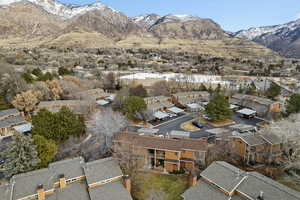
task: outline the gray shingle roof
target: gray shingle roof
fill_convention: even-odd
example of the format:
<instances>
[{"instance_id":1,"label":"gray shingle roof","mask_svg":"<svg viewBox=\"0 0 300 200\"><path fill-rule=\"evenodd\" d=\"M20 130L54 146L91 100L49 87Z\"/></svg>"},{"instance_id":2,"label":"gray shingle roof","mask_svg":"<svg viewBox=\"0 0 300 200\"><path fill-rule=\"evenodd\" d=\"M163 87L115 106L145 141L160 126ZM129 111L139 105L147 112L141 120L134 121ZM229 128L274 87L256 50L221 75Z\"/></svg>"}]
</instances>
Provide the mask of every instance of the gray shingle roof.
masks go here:
<instances>
[{"instance_id":1,"label":"gray shingle roof","mask_svg":"<svg viewBox=\"0 0 300 200\"><path fill-rule=\"evenodd\" d=\"M183 196L185 200L228 200L228 196L227 196L216 188L211 185L205 183L201 180L199 181L198 181L196 185L185 192L182 196Z\"/></svg>"},{"instance_id":2,"label":"gray shingle roof","mask_svg":"<svg viewBox=\"0 0 300 200\"><path fill-rule=\"evenodd\" d=\"M205 171L201 173L202 179L206 179L211 183L203 182L201 179L196 185L185 192L182 196L187 200L206 200L210 199L217 200L223 200L220 188L232 194L233 194L231 200L246 200L251 199L256 200L262 191L263 193L264 200L300 200L300 193L289 188L275 181L256 172L245 172L225 162L217 161L210 165ZM230 199L228 194L224 200ZM250 197L245 199L245 196ZM225 193L222 194L225 196Z\"/></svg>"},{"instance_id":3,"label":"gray shingle roof","mask_svg":"<svg viewBox=\"0 0 300 200\"><path fill-rule=\"evenodd\" d=\"M271 134L261 134L260 136L266 141L271 144L278 144L282 143L282 141L277 135Z\"/></svg>"},{"instance_id":4,"label":"gray shingle roof","mask_svg":"<svg viewBox=\"0 0 300 200\"><path fill-rule=\"evenodd\" d=\"M12 183L14 183L13 188L14 186L13 195L13 200L16 200L28 196L36 194L37 186L41 184L42 184L44 188L46 191L52 189L55 181L54 177L51 176L48 169L40 169L42 170L37 170L30 172L13 176L11 180Z\"/></svg>"},{"instance_id":5,"label":"gray shingle roof","mask_svg":"<svg viewBox=\"0 0 300 200\"><path fill-rule=\"evenodd\" d=\"M26 123L26 121L23 117L17 116L18 117L13 117L5 119L0 121L0 128L10 128L14 126L19 125L23 123Z\"/></svg>"},{"instance_id":6,"label":"gray shingle roof","mask_svg":"<svg viewBox=\"0 0 300 200\"><path fill-rule=\"evenodd\" d=\"M0 113L0 119L13 115L18 115L21 113L16 109L9 109L5 110L1 110Z\"/></svg>"},{"instance_id":7,"label":"gray shingle roof","mask_svg":"<svg viewBox=\"0 0 300 200\"><path fill-rule=\"evenodd\" d=\"M242 176L243 171L225 162L217 161L219 162L215 162L212 164L205 170L201 173L201 176L210 181L214 183L228 192L231 192L238 184L243 178L243 174Z\"/></svg>"},{"instance_id":8,"label":"gray shingle roof","mask_svg":"<svg viewBox=\"0 0 300 200\"><path fill-rule=\"evenodd\" d=\"M299 200L300 198L300 193L293 190L283 185L278 183L271 179L256 172L250 172L249 174L248 172L248 177L241 183L237 189L240 192L255 199L256 198L257 198L261 191L263 192L264 200Z\"/></svg>"},{"instance_id":9,"label":"gray shingle roof","mask_svg":"<svg viewBox=\"0 0 300 200\"><path fill-rule=\"evenodd\" d=\"M129 193L124 187L121 182L122 181L116 181L118 182L114 182L97 187L90 189L89 188L89 192L91 200L132 200L132 199Z\"/></svg>"},{"instance_id":10,"label":"gray shingle roof","mask_svg":"<svg viewBox=\"0 0 300 200\"><path fill-rule=\"evenodd\" d=\"M121 170L116 160L112 158L105 158L107 159L103 159L87 163L84 168L84 171L88 185L96 183L100 181L123 175Z\"/></svg>"},{"instance_id":11,"label":"gray shingle roof","mask_svg":"<svg viewBox=\"0 0 300 200\"><path fill-rule=\"evenodd\" d=\"M66 187L62 189L58 189L51 195L46 197L46 200L90 200L90 199L87 187L85 183L83 182L76 182L71 184L70 184Z\"/></svg>"},{"instance_id":12,"label":"gray shingle roof","mask_svg":"<svg viewBox=\"0 0 300 200\"><path fill-rule=\"evenodd\" d=\"M121 182L122 181L111 182L101 186L98 186L90 190L91 194L89 195L88 184L95 183L111 178L122 178L123 174L116 160L112 158L103 159L88 163L84 162L82 157L61 161L50 164L48 168L38 170L13 176L9 185L0 185L0 200L15 200L36 195L37 188L39 185L43 185L44 190L47 191L55 189L54 193L46 195L46 200L91 200L90 195L93 200L99 199L108 200L113 200L118 199L131 200L130 194L124 187ZM83 176L87 178L78 182L72 182L62 189L53 186L54 184L59 182L59 176L63 174L68 181L68 179L77 178ZM11 188L13 188L12 197L10 197L11 193Z\"/></svg>"},{"instance_id":13,"label":"gray shingle roof","mask_svg":"<svg viewBox=\"0 0 300 200\"><path fill-rule=\"evenodd\" d=\"M11 185L7 184L3 185L0 185L0 188L1 200L10 200L11 189Z\"/></svg>"},{"instance_id":14,"label":"gray shingle roof","mask_svg":"<svg viewBox=\"0 0 300 200\"><path fill-rule=\"evenodd\" d=\"M77 157L79 158L70 159L57 162L53 163L49 165L49 168L57 177L54 178L59 178L59 176L63 174L67 180L70 179L82 176L84 176L83 167L85 164L85 163L82 157Z\"/></svg>"},{"instance_id":15,"label":"gray shingle roof","mask_svg":"<svg viewBox=\"0 0 300 200\"><path fill-rule=\"evenodd\" d=\"M254 146L264 144L266 143L264 139L258 135L249 134L247 135L241 135L240 138L246 143L250 146Z\"/></svg>"}]
</instances>

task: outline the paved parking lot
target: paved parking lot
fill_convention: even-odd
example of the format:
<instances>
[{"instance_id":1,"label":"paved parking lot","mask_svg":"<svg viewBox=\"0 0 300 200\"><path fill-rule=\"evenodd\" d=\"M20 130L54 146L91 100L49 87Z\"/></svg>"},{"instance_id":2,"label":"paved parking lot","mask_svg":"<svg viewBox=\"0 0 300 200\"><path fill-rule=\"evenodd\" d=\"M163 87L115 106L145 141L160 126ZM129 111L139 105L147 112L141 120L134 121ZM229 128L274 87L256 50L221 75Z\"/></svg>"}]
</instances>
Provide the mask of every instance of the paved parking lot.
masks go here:
<instances>
[{"instance_id":1,"label":"paved parking lot","mask_svg":"<svg viewBox=\"0 0 300 200\"><path fill-rule=\"evenodd\" d=\"M188 114L181 118L169 121L157 126L155 126L155 128L161 130L158 132L165 134L173 130L185 131L184 130L180 128L181 124L187 121L189 121L200 116L196 113L191 113L193 114ZM257 126L257 123L262 122L263 122L263 120L256 118L248 119L242 118L235 114L236 115L233 115L231 119L237 123L235 124L245 124L250 125ZM207 132L206 131L210 129L217 128L207 124L206 124L204 128L198 131L191 132L191 138L195 138L195 139L209 136L211 134ZM225 127L217 127L219 128L223 128L228 126L223 126Z\"/></svg>"}]
</instances>

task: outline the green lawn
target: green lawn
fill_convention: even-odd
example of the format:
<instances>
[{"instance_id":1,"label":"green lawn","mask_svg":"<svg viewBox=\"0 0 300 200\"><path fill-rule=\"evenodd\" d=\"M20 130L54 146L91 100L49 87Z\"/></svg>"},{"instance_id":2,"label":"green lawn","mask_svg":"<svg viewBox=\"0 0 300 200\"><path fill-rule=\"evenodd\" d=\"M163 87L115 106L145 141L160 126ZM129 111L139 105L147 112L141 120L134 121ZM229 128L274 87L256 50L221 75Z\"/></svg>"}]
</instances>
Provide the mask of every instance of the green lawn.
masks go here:
<instances>
[{"instance_id":1,"label":"green lawn","mask_svg":"<svg viewBox=\"0 0 300 200\"><path fill-rule=\"evenodd\" d=\"M0 110L3 110L11 108L11 105L7 104L1 96L0 99Z\"/></svg>"},{"instance_id":2,"label":"green lawn","mask_svg":"<svg viewBox=\"0 0 300 200\"><path fill-rule=\"evenodd\" d=\"M188 188L188 177L184 176L166 175L151 173L140 173L134 177L133 178L133 189L132 194L134 199L137 200L147 200L151 194L155 196L159 196L160 197L156 199L173 200L179 200L183 199L179 196Z\"/></svg>"},{"instance_id":3,"label":"green lawn","mask_svg":"<svg viewBox=\"0 0 300 200\"><path fill-rule=\"evenodd\" d=\"M300 192L300 184L297 184L295 181L289 180L283 178L276 181L278 181L278 182L284 185L285 185L290 188Z\"/></svg>"}]
</instances>

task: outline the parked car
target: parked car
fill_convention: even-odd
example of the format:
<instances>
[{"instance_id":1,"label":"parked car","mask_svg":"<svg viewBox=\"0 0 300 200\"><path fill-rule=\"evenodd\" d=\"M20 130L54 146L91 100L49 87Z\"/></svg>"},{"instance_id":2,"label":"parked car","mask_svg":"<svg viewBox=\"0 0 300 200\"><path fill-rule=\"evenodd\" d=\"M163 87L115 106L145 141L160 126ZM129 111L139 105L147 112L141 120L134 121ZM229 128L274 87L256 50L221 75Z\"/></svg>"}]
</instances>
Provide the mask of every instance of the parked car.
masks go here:
<instances>
[{"instance_id":1,"label":"parked car","mask_svg":"<svg viewBox=\"0 0 300 200\"><path fill-rule=\"evenodd\" d=\"M210 121L211 119L209 116L205 115L201 116L206 120Z\"/></svg>"},{"instance_id":2,"label":"parked car","mask_svg":"<svg viewBox=\"0 0 300 200\"><path fill-rule=\"evenodd\" d=\"M205 126L203 124L198 121L193 121L192 123L195 127L199 128L203 128Z\"/></svg>"}]
</instances>

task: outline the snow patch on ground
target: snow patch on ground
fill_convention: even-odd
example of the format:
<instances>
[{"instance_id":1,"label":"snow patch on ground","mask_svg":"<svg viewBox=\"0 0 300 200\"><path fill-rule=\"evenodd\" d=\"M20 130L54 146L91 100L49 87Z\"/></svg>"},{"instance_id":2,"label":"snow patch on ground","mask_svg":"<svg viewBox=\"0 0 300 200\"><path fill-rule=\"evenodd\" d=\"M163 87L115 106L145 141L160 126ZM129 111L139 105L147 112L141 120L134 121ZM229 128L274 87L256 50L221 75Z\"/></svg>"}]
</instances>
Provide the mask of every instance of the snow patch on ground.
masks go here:
<instances>
[{"instance_id":1,"label":"snow patch on ground","mask_svg":"<svg viewBox=\"0 0 300 200\"><path fill-rule=\"evenodd\" d=\"M219 84L219 83L224 85L226 84L230 84L229 82L225 81L223 81L221 76L200 75L199 74L195 75L190 75L174 73L163 74L159 73L136 73L134 74L122 76L119 78L124 79L135 80L154 79L163 79L167 81L171 80L175 80L174 79L180 82L199 83L206 83Z\"/></svg>"}]
</instances>

